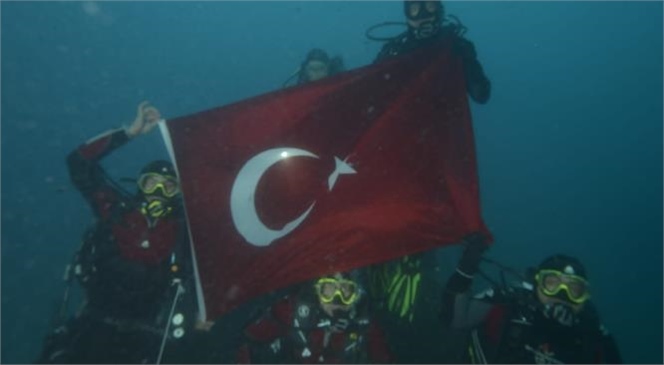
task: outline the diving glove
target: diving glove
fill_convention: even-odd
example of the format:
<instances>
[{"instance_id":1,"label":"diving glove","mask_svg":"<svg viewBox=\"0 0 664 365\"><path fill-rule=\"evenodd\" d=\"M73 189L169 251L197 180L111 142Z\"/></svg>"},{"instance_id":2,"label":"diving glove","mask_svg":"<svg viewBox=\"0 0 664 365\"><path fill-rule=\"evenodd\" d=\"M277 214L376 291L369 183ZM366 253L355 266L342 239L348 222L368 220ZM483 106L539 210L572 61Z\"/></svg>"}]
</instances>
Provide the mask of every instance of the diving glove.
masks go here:
<instances>
[{"instance_id":1,"label":"diving glove","mask_svg":"<svg viewBox=\"0 0 664 365\"><path fill-rule=\"evenodd\" d=\"M488 247L486 237L479 232L466 236L464 240L466 244L463 254L458 265L458 271L460 271L464 274L471 277L478 272L480 263L482 259L483 254Z\"/></svg>"}]
</instances>

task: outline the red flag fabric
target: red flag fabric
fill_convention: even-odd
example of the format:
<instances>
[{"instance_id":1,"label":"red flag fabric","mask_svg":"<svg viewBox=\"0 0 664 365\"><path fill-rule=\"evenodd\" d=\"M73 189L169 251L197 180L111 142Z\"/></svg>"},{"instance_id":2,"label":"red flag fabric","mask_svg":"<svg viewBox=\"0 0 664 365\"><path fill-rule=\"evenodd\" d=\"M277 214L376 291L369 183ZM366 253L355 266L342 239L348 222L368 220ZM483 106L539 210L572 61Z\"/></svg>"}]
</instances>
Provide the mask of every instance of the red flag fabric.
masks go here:
<instances>
[{"instance_id":1,"label":"red flag fabric","mask_svg":"<svg viewBox=\"0 0 664 365\"><path fill-rule=\"evenodd\" d=\"M481 219L473 132L460 59L452 54L444 42L377 65L368 66L314 83L267 94L231 105L168 121L167 125L172 150L180 176L203 303L203 318L214 319L253 297L325 274L369 265L460 241L467 234L479 231L488 233Z\"/></svg>"}]
</instances>

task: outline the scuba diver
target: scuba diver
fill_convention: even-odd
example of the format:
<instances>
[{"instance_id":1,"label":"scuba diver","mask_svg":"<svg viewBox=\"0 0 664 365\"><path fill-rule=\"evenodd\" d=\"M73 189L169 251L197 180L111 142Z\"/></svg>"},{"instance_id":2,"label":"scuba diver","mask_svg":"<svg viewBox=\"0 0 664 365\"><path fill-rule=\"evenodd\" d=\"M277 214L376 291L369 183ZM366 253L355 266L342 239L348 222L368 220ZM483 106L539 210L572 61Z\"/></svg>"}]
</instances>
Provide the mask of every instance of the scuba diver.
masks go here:
<instances>
[{"instance_id":1,"label":"scuba diver","mask_svg":"<svg viewBox=\"0 0 664 365\"><path fill-rule=\"evenodd\" d=\"M443 292L441 318L445 327L457 329L470 329L470 337L461 362L486 363L621 363L621 357L615 341L601 323L597 310L590 300L590 287L586 270L578 259L560 254L551 256L542 261L536 269L531 269L519 286L497 285L493 288L470 299L469 291L475 274L479 273L479 264L487 247L482 235L476 235L469 240L455 272L449 279Z\"/></svg>"},{"instance_id":2,"label":"scuba diver","mask_svg":"<svg viewBox=\"0 0 664 365\"><path fill-rule=\"evenodd\" d=\"M344 71L344 66L342 58L340 56L330 57L324 50L316 48L310 50L296 71L284 82L283 87L285 87L296 78L296 85L300 85L319 80L329 76L331 76Z\"/></svg>"},{"instance_id":3,"label":"scuba diver","mask_svg":"<svg viewBox=\"0 0 664 365\"><path fill-rule=\"evenodd\" d=\"M441 1L411 1L405 0L403 4L408 29L396 37L384 39L366 35L372 40L388 40L378 54L374 62L379 62L391 57L403 54L415 49L451 38L453 52L462 58L467 91L472 100L480 104L486 104L490 98L491 92L491 84L477 58L477 54L473 43L463 37L466 29L455 16L450 16L451 21L446 18L445 10ZM369 31L377 27L395 23L389 22L372 27Z\"/></svg>"},{"instance_id":4,"label":"scuba diver","mask_svg":"<svg viewBox=\"0 0 664 365\"><path fill-rule=\"evenodd\" d=\"M369 314L369 301L362 286L361 271L354 270L349 273L336 273L321 277L314 281L303 285L294 295L287 295L273 305L255 321L249 324L244 331L246 342L240 346L237 356L237 362L242 363L387 363L391 358L382 332Z\"/></svg>"},{"instance_id":5,"label":"scuba diver","mask_svg":"<svg viewBox=\"0 0 664 365\"><path fill-rule=\"evenodd\" d=\"M139 135L149 133L161 119L159 111L144 101L138 108L138 113L131 127L111 131L88 141L69 154L67 160L71 180L92 208L97 221L84 235L82 246L65 274L69 282L75 276L85 292L85 303L76 316L63 323L47 336L39 363L129 363L160 362L166 345L174 344L194 324L188 316L195 307L192 296L183 295L191 279L185 222L180 200L180 187L175 169L169 161L152 161L143 168L137 181L138 193L133 196L120 187L107 176L100 163L101 159ZM66 309L68 294L62 305ZM61 316L68 315L64 309Z\"/></svg>"}]
</instances>

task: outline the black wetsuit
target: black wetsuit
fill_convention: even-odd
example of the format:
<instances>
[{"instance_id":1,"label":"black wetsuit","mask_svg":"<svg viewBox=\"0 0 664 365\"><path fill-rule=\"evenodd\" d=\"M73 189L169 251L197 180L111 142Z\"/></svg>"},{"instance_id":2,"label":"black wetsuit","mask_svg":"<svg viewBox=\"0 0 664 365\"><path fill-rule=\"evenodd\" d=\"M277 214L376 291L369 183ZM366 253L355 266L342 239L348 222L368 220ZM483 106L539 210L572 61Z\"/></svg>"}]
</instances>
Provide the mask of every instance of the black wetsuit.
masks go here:
<instances>
[{"instance_id":1,"label":"black wetsuit","mask_svg":"<svg viewBox=\"0 0 664 365\"><path fill-rule=\"evenodd\" d=\"M470 330L466 347L457 362L479 363L622 363L618 348L613 338L601 324L596 311L590 302L586 303L575 324L565 326L552 319L546 317L531 285L527 283L501 291L489 290L470 299L468 292L469 280L456 272L450 279L443 294L442 317L445 327Z\"/></svg>"},{"instance_id":2,"label":"black wetsuit","mask_svg":"<svg viewBox=\"0 0 664 365\"><path fill-rule=\"evenodd\" d=\"M116 130L93 139L70 153L67 161L72 182L91 206L98 222L84 236L83 244L73 263L73 273L78 279L85 292L86 302L81 312L64 326L58 328L47 338L44 350L38 362L79 363L136 363L156 361L164 331L179 282L184 287L188 287L190 279L184 220L177 210L162 219L151 218L141 213L140 201L124 193L109 180L99 163L102 158L130 140L124 130ZM194 321L190 312L186 314L188 325ZM193 297L192 292L178 298Z\"/></svg>"},{"instance_id":3,"label":"black wetsuit","mask_svg":"<svg viewBox=\"0 0 664 365\"><path fill-rule=\"evenodd\" d=\"M428 38L420 39L415 38L408 30L386 43L378 54L374 62L379 62L391 57L397 56L422 47L446 40L451 38L453 51L462 58L464 66L464 74L468 93L472 99L478 103L483 104L487 103L491 95L491 84L477 58L477 55L473 43L459 35L455 32L455 28L451 26L447 26L441 28L437 35Z\"/></svg>"}]
</instances>

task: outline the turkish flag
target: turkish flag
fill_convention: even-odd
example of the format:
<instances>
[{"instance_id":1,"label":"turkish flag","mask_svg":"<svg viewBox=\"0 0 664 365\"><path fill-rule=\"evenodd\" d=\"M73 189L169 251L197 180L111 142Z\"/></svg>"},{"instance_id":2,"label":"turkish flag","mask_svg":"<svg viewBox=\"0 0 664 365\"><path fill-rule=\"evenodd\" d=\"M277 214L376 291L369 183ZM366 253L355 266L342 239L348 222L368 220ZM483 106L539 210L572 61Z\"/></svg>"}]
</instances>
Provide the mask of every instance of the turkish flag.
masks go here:
<instances>
[{"instance_id":1,"label":"turkish flag","mask_svg":"<svg viewBox=\"0 0 664 365\"><path fill-rule=\"evenodd\" d=\"M223 107L167 121L167 135L180 176L197 270L203 317L214 319L253 297L326 274L369 265L460 241L465 235L479 231L489 234L481 218L474 141L461 60L450 52L446 43L441 43L385 62L348 72L317 82L271 93Z\"/></svg>"}]
</instances>

